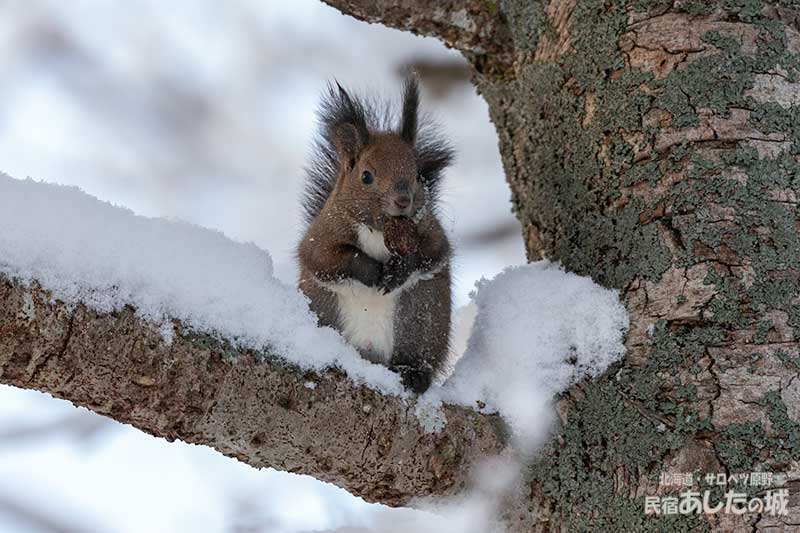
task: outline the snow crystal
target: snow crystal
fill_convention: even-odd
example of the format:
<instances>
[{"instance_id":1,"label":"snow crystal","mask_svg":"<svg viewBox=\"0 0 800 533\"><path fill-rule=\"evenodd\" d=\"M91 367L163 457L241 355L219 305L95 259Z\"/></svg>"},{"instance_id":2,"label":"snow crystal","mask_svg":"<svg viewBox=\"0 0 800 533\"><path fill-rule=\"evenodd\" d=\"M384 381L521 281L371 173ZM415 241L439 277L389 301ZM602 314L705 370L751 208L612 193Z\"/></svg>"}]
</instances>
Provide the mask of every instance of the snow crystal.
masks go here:
<instances>
[{"instance_id":1,"label":"snow crystal","mask_svg":"<svg viewBox=\"0 0 800 533\"><path fill-rule=\"evenodd\" d=\"M446 427L447 422L446 417L441 400L434 395L423 395L418 400L414 408L415 415L422 428L425 433L438 433Z\"/></svg>"},{"instance_id":2,"label":"snow crystal","mask_svg":"<svg viewBox=\"0 0 800 533\"><path fill-rule=\"evenodd\" d=\"M173 324L171 320L165 320L159 327L159 332L164 342L167 346L171 346L174 339L175 329Z\"/></svg>"},{"instance_id":3,"label":"snow crystal","mask_svg":"<svg viewBox=\"0 0 800 533\"><path fill-rule=\"evenodd\" d=\"M624 354L624 335L628 325L627 314L616 292L596 285L592 280L569 273L554 264L542 262L506 269L492 280L480 280L471 296L477 307L477 316L463 356L456 365L454 372L439 391L431 391L446 401L472 406L485 404L485 410L499 412L509 423L520 447L531 450L546 437L554 415L552 397L584 377L596 377Z\"/></svg>"},{"instance_id":4,"label":"snow crystal","mask_svg":"<svg viewBox=\"0 0 800 533\"><path fill-rule=\"evenodd\" d=\"M382 366L367 362L332 329L318 327L304 297L294 288L275 279L270 254L254 245L234 242L220 233L183 222L137 216L129 210L100 201L77 188L13 179L0 172L0 274L26 281L35 281L69 304L81 302L100 312L114 311L131 304L141 318L152 322L167 340L171 339L169 319L174 317L190 328L227 338L242 348L266 349L305 369L320 370L333 365L342 368L353 380L388 393L401 394L403 389L396 375Z\"/></svg>"}]
</instances>

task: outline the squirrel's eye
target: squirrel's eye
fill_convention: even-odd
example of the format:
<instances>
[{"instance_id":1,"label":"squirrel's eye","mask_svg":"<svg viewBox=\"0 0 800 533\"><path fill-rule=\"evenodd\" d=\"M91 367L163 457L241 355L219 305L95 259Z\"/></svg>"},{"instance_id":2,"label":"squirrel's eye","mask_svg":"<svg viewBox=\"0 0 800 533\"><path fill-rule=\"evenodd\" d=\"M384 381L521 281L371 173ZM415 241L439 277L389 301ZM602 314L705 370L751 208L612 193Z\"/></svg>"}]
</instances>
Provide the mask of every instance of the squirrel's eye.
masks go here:
<instances>
[{"instance_id":1,"label":"squirrel's eye","mask_svg":"<svg viewBox=\"0 0 800 533\"><path fill-rule=\"evenodd\" d=\"M365 184L370 184L374 181L374 177L372 173L369 171L365 170L362 174L362 182Z\"/></svg>"}]
</instances>

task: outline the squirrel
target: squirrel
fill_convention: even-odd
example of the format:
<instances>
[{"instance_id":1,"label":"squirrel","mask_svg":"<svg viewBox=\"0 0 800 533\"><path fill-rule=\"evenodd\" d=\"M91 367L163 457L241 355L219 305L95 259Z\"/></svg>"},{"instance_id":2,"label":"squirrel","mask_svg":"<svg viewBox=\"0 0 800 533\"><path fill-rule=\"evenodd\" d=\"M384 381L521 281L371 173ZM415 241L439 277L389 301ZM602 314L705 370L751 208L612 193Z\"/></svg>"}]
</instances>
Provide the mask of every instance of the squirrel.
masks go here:
<instances>
[{"instance_id":1,"label":"squirrel","mask_svg":"<svg viewBox=\"0 0 800 533\"><path fill-rule=\"evenodd\" d=\"M317 114L320 132L316 139L310 164L306 167L307 181L302 202L307 227L297 249L300 271L299 288L307 297L320 325L333 327L368 360L385 365L399 374L405 387L419 394L426 391L448 357L451 314L450 243L436 213L443 170L451 164L455 152L431 124L419 119L419 86L413 74L405 80L399 117L387 104L352 96L337 83L326 88Z\"/></svg>"}]
</instances>

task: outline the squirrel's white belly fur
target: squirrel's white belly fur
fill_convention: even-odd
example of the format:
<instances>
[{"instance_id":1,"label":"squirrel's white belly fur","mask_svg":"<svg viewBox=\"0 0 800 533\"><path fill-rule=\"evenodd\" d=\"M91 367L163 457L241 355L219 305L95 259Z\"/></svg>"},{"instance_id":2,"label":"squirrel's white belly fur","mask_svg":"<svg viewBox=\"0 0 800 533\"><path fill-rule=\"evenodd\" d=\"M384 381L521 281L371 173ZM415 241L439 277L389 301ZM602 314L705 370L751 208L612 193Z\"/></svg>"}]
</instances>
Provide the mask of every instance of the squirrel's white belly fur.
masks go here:
<instances>
[{"instance_id":1,"label":"squirrel's white belly fur","mask_svg":"<svg viewBox=\"0 0 800 533\"><path fill-rule=\"evenodd\" d=\"M384 295L378 290L364 285L356 281L348 281L329 288L337 295L340 321L344 337L352 344L366 353L373 362L389 364L394 348L394 317L398 290Z\"/></svg>"},{"instance_id":2,"label":"squirrel's white belly fur","mask_svg":"<svg viewBox=\"0 0 800 533\"><path fill-rule=\"evenodd\" d=\"M397 300L401 292L413 286L421 280L431 279L439 269L429 272L414 272L404 284L387 294L383 293L380 288L369 287L355 280L349 280L339 283L325 283L326 287L337 295L337 300L342 333L349 342L366 353L373 361L386 364L390 362L394 348L394 321ZM365 253L374 259L384 262L388 260L391 254L384 244L384 234L361 223L357 229L358 247Z\"/></svg>"},{"instance_id":3,"label":"squirrel's white belly fur","mask_svg":"<svg viewBox=\"0 0 800 533\"><path fill-rule=\"evenodd\" d=\"M394 349L394 318L397 298L400 291L396 290L384 295L379 288L368 287L354 279L326 286L336 294L342 331L348 342L363 350L376 360L372 362L389 363ZM383 233L361 223L357 229L358 239L358 247L365 253L376 260L385 261L391 256L384 243Z\"/></svg>"}]
</instances>

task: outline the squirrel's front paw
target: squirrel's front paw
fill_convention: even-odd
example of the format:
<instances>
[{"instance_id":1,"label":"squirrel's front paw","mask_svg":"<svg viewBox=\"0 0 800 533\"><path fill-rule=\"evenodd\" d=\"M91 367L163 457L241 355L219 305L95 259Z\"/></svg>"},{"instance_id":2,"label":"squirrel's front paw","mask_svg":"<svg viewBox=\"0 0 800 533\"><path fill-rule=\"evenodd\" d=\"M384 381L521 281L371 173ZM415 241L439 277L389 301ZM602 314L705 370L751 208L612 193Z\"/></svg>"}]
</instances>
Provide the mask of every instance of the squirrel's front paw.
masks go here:
<instances>
[{"instance_id":1,"label":"squirrel's front paw","mask_svg":"<svg viewBox=\"0 0 800 533\"><path fill-rule=\"evenodd\" d=\"M352 265L352 270L351 277L369 287L373 287L380 286L384 275L384 268L382 263L369 257L365 254L357 253L354 257Z\"/></svg>"},{"instance_id":2,"label":"squirrel's front paw","mask_svg":"<svg viewBox=\"0 0 800 533\"><path fill-rule=\"evenodd\" d=\"M408 280L409 276L413 273L416 263L410 255L405 257L394 255L384 264L381 278L379 285L383 290L384 294L391 292L404 284Z\"/></svg>"}]
</instances>

